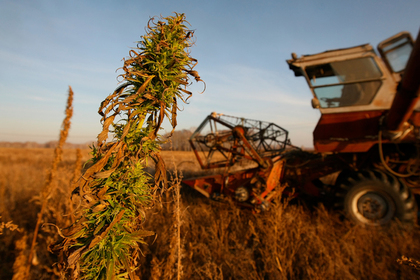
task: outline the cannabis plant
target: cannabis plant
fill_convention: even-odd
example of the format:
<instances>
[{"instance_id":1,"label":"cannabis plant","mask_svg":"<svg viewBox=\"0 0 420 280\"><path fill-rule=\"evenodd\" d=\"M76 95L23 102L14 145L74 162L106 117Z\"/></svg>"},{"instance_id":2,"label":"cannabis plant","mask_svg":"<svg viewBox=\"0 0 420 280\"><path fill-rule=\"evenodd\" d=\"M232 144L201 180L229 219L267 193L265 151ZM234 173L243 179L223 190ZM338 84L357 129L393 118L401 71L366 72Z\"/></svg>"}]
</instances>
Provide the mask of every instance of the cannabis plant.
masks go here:
<instances>
[{"instance_id":1,"label":"cannabis plant","mask_svg":"<svg viewBox=\"0 0 420 280\"><path fill-rule=\"evenodd\" d=\"M145 218L143 209L153 205L158 188L167 185L165 166L159 154L161 141L158 132L166 115L175 130L178 105L180 100L185 102L193 94L186 89L192 76L196 81L201 81L197 72L193 70L197 62L189 53L193 32L187 28L184 14L176 13L172 16L161 18L156 22L154 18L150 19L144 36L135 49L129 51L129 57L124 60L122 79L124 83L105 99L100 105L99 113L102 117L103 130L98 136L97 145L91 147L92 157L79 181L73 194L80 198L80 207L76 210L81 213L77 221L70 227L62 230L63 240L50 248L54 251L60 251L62 259L62 268L71 270L76 279L136 279L135 273L137 261L140 253L139 244L143 242L143 238L154 233L142 229L141 223ZM149 160L153 160L156 164L154 179L144 170ZM113 135L113 141L107 141L109 133Z\"/></svg>"}]
</instances>

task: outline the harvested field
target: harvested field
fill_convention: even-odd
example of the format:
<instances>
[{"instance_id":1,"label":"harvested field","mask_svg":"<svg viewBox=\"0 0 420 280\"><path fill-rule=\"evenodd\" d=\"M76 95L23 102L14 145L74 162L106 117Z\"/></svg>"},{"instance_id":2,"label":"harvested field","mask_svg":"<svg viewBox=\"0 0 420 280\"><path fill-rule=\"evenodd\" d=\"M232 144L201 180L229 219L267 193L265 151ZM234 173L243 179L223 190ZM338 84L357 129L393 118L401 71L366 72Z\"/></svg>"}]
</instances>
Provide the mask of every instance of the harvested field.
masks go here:
<instances>
[{"instance_id":1,"label":"harvested field","mask_svg":"<svg viewBox=\"0 0 420 280\"><path fill-rule=\"evenodd\" d=\"M156 236L146 238L148 245L143 246L144 257L140 257L137 274L142 279L420 279L420 273L411 267L396 263L402 255L420 260L420 231L419 227L407 228L397 223L386 229L364 229L342 220L337 213L332 213L321 206L309 209L296 201L277 203L269 213L257 214L239 209L228 203L218 203L207 199L187 188L182 188L177 210L177 192L176 175L170 189L152 209L148 209L144 228L155 232ZM0 237L0 279L21 279L19 273L24 269L40 205L39 194L45 182L46 173L53 159L53 149L34 149L0 148L0 223L11 221L19 227L20 231L5 229ZM48 252L47 246L60 238L53 224L63 227L70 224L72 211L69 200L72 189L70 184L76 168L80 170L81 165L76 166L76 149L66 149L58 169L54 190L49 199L31 269L31 279L59 279L59 271L54 265L58 257ZM162 152L163 157L169 170L177 170L185 177L204 174L196 162L193 152ZM82 163L89 158L89 150L82 150ZM176 229L180 223L180 235L176 234ZM181 251L176 250L180 243Z\"/></svg>"}]
</instances>

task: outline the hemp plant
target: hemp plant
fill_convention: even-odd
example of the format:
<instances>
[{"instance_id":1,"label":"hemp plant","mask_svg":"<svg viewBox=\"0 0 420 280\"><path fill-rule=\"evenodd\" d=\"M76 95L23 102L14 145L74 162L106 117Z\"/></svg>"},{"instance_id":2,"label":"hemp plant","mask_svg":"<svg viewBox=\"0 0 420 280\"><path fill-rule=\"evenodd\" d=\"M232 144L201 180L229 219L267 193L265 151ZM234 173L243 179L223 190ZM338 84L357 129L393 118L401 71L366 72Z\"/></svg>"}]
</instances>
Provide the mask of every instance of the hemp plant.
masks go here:
<instances>
[{"instance_id":1,"label":"hemp plant","mask_svg":"<svg viewBox=\"0 0 420 280\"><path fill-rule=\"evenodd\" d=\"M135 271L140 251L139 244L144 242L143 238L154 233L142 229L141 223L145 218L144 209L152 206L156 196L156 190L167 183L165 165L159 154L162 141L158 133L166 115L174 130L177 124L176 120L179 100L186 102L193 94L186 89L193 77L197 82L202 81L194 68L198 61L190 56L189 48L193 45L193 32L187 28L184 14L175 13L172 17L160 18L156 23L154 17L150 19L146 29L146 34L124 61L122 78L124 83L120 86L101 103L99 111L103 128L98 137L97 145L92 147L92 157L86 170L79 180L73 194L80 197L81 205L78 210L81 214L74 224L60 232L64 240L52 246L50 250L61 253L61 269L72 271L73 277L79 279L136 279ZM157 164L154 178L143 169L151 158ZM108 133L113 133L115 139L107 143Z\"/></svg>"}]
</instances>

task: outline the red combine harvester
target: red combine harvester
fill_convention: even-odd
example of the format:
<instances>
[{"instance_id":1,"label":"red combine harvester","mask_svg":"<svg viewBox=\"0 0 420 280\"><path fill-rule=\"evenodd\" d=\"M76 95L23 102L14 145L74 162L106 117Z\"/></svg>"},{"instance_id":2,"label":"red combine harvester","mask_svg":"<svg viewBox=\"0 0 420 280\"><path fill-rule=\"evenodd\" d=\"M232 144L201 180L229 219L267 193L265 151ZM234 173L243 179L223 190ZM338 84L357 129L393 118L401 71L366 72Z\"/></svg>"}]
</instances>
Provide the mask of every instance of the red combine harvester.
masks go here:
<instances>
[{"instance_id":1,"label":"red combine harvester","mask_svg":"<svg viewBox=\"0 0 420 280\"><path fill-rule=\"evenodd\" d=\"M348 217L359 224L375 226L388 224L393 218L406 222L415 222L417 215L416 195L420 195L420 41L415 43L409 33L402 32L378 44L379 57L369 44L344 49L332 50L317 54L298 57L295 53L287 63L294 74L305 78L313 94L312 107L320 110L321 117L313 133L315 151L305 151L291 145L287 131L273 123L226 116L214 113L208 116L190 138L190 143L200 164L203 169L220 168L220 174L188 179L182 181L211 199L230 197L240 205L258 210L267 210L271 200L286 190L293 189L299 194L325 198L331 203L345 211Z\"/></svg>"}]
</instances>

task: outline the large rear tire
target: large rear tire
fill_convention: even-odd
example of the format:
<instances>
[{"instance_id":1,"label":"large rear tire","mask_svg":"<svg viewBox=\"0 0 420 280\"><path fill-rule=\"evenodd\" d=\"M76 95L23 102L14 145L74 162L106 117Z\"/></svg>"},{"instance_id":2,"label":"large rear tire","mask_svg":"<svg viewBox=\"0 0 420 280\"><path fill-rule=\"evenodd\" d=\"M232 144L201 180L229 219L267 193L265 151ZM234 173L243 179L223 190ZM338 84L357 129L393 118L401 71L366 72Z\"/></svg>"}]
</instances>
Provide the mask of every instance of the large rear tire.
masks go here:
<instances>
[{"instance_id":1,"label":"large rear tire","mask_svg":"<svg viewBox=\"0 0 420 280\"><path fill-rule=\"evenodd\" d=\"M405 184L393 176L378 170L365 170L356 173L349 177L340 184L337 194L341 206L344 210L347 216L356 223L365 226L384 226L388 224L393 220L397 219L405 223L415 223L417 216L417 207L415 199L410 190Z\"/></svg>"}]
</instances>

